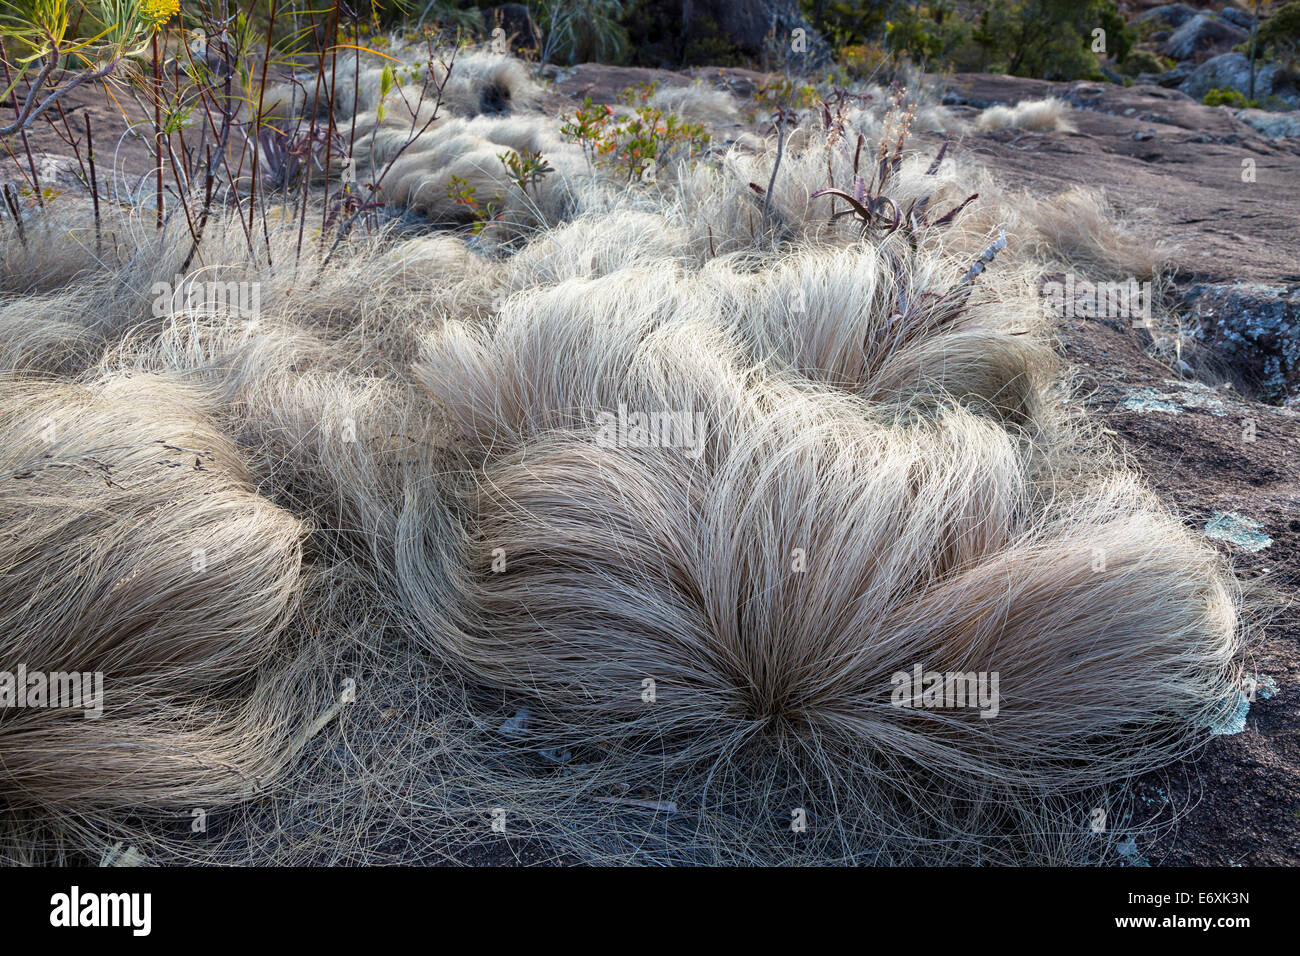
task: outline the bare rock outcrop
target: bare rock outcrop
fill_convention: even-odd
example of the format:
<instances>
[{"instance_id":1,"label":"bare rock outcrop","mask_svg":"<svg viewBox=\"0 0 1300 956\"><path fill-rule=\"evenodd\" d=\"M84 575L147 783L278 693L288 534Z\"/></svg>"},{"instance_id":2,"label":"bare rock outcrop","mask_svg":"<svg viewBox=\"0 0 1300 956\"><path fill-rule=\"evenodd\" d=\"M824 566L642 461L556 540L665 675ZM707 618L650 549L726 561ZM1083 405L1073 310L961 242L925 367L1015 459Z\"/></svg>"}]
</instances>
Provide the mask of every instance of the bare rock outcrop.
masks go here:
<instances>
[{"instance_id":1,"label":"bare rock outcrop","mask_svg":"<svg viewBox=\"0 0 1300 956\"><path fill-rule=\"evenodd\" d=\"M1164 49L1165 54L1177 60L1185 60L1204 53L1218 54L1225 52L1248 38L1247 32L1238 27L1206 14L1198 14L1185 22L1174 31L1166 42Z\"/></svg>"},{"instance_id":2,"label":"bare rock outcrop","mask_svg":"<svg viewBox=\"0 0 1300 956\"><path fill-rule=\"evenodd\" d=\"M1212 89L1234 89L1246 96L1250 94L1250 61L1245 55L1233 52L1212 57L1192 70L1179 85L1179 89L1196 99L1201 99ZM1272 62L1257 62L1254 95L1258 100L1270 97L1295 105L1300 105L1300 78L1283 64Z\"/></svg>"}]
</instances>

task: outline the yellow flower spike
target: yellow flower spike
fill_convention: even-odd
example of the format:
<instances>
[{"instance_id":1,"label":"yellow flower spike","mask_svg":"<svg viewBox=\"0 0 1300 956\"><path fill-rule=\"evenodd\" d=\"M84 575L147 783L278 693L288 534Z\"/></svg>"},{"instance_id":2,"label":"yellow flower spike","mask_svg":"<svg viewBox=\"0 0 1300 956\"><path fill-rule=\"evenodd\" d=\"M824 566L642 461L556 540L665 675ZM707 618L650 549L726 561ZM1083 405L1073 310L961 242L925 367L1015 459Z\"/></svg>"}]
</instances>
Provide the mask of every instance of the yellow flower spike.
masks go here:
<instances>
[{"instance_id":1,"label":"yellow flower spike","mask_svg":"<svg viewBox=\"0 0 1300 956\"><path fill-rule=\"evenodd\" d=\"M157 24L162 24L178 13L180 6L180 0L142 0L142 6L145 17L153 21Z\"/></svg>"}]
</instances>

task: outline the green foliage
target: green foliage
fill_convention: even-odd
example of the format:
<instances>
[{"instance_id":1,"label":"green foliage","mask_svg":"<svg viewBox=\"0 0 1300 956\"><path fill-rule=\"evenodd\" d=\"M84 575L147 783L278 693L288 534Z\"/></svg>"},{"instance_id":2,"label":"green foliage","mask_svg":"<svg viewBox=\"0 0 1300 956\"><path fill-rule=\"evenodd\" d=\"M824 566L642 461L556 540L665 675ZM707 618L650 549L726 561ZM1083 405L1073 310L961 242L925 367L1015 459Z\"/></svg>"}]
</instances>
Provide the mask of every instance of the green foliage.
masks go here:
<instances>
[{"instance_id":1,"label":"green foliage","mask_svg":"<svg viewBox=\"0 0 1300 956\"><path fill-rule=\"evenodd\" d=\"M724 32L715 19L706 13L700 12L695 15L690 27L686 32L682 49L682 65L751 66L751 61Z\"/></svg>"},{"instance_id":2,"label":"green foliage","mask_svg":"<svg viewBox=\"0 0 1300 956\"><path fill-rule=\"evenodd\" d=\"M163 20L152 15L158 8L140 0L3 0L0 4L0 34L5 40L12 68L24 69L32 58L44 56L56 47L68 60L66 64L74 69L119 56L134 57L147 48L149 39ZM162 4L170 10L171 4Z\"/></svg>"},{"instance_id":3,"label":"green foliage","mask_svg":"<svg viewBox=\"0 0 1300 956\"><path fill-rule=\"evenodd\" d=\"M1270 17L1260 25L1257 38L1260 52L1271 48L1276 55L1293 60L1300 56L1300 2L1293 0L1280 8Z\"/></svg>"},{"instance_id":4,"label":"green foliage","mask_svg":"<svg viewBox=\"0 0 1300 956\"><path fill-rule=\"evenodd\" d=\"M1129 76L1136 76L1142 73L1157 74L1166 72L1171 66L1169 61L1149 51L1142 49L1131 50L1123 62L1123 73Z\"/></svg>"},{"instance_id":5,"label":"green foliage","mask_svg":"<svg viewBox=\"0 0 1300 956\"><path fill-rule=\"evenodd\" d=\"M706 149L710 138L703 125L683 122L678 116L648 105L639 105L629 114L620 116L608 105L596 105L588 97L573 115L561 125L561 133L582 146L589 162L613 167L630 182L641 182L654 162L673 156L695 157ZM627 103L643 102L653 93L653 86L643 86L639 89L625 90L619 97Z\"/></svg>"},{"instance_id":6,"label":"green foliage","mask_svg":"<svg viewBox=\"0 0 1300 956\"><path fill-rule=\"evenodd\" d=\"M679 151L691 156L701 154L709 142L709 135L701 124L684 123L675 114L665 113L651 106L637 107L632 117L627 118L615 131L617 165L625 172L629 181L640 181L652 162Z\"/></svg>"},{"instance_id":7,"label":"green foliage","mask_svg":"<svg viewBox=\"0 0 1300 956\"><path fill-rule=\"evenodd\" d=\"M820 94L814 84L798 83L784 77L776 76L760 82L753 92L752 119L762 119L775 112L782 109L796 112L813 107L821 102Z\"/></svg>"},{"instance_id":8,"label":"green foliage","mask_svg":"<svg viewBox=\"0 0 1300 956\"><path fill-rule=\"evenodd\" d=\"M490 200L480 201L476 196L476 189L462 177L454 175L450 177L447 189L448 196L459 205L466 207L471 216L472 230L475 235L480 234L489 224L497 219L499 215L500 197L494 197Z\"/></svg>"},{"instance_id":9,"label":"green foliage","mask_svg":"<svg viewBox=\"0 0 1300 956\"><path fill-rule=\"evenodd\" d=\"M1259 108L1258 100L1249 100L1238 90L1231 88L1222 89L1218 88L1211 88L1202 99L1202 103L1211 106L1228 106L1234 108Z\"/></svg>"},{"instance_id":10,"label":"green foliage","mask_svg":"<svg viewBox=\"0 0 1300 956\"><path fill-rule=\"evenodd\" d=\"M0 119L0 138L24 131L40 117L50 118L49 109L66 93L84 83L104 82L126 60L137 57L147 50L151 39L175 14L179 0L25 0L21 4L6 3L0 7L0 37L5 43L5 86L0 93L0 102L13 97L14 120ZM14 93L24 80L28 85L22 100ZM39 178L32 163L32 180ZM69 72L58 76L59 67Z\"/></svg>"},{"instance_id":11,"label":"green foliage","mask_svg":"<svg viewBox=\"0 0 1300 956\"><path fill-rule=\"evenodd\" d=\"M610 137L610 121L614 110L608 105L595 105L588 96L571 117L562 124L560 130L562 135L578 143L582 148L589 164L594 165L599 154L610 152L613 147Z\"/></svg>"},{"instance_id":12,"label":"green foliage","mask_svg":"<svg viewBox=\"0 0 1300 956\"><path fill-rule=\"evenodd\" d=\"M657 81L649 81L640 83L633 87L628 87L619 92L618 98L619 102L633 106L647 103L655 94L658 90L659 85Z\"/></svg>"},{"instance_id":13,"label":"green foliage","mask_svg":"<svg viewBox=\"0 0 1300 956\"><path fill-rule=\"evenodd\" d=\"M974 28L972 24L950 13L944 4L935 4L928 7L912 9L904 8L885 24L885 46L892 52L905 55L915 62L929 64L954 56L964 47L970 43Z\"/></svg>"},{"instance_id":14,"label":"green foliage","mask_svg":"<svg viewBox=\"0 0 1300 956\"><path fill-rule=\"evenodd\" d=\"M554 171L538 151L524 149L518 152L508 151L497 156L514 184L526 195L529 185L534 185L546 175Z\"/></svg>"},{"instance_id":15,"label":"green foliage","mask_svg":"<svg viewBox=\"0 0 1300 956\"><path fill-rule=\"evenodd\" d=\"M543 36L542 61L571 64L587 62L618 63L626 58L629 42L628 34L621 22L626 12L624 0L543 0L538 9L538 24Z\"/></svg>"},{"instance_id":16,"label":"green foliage","mask_svg":"<svg viewBox=\"0 0 1300 956\"><path fill-rule=\"evenodd\" d=\"M1131 52L1135 37L1113 0L976 0L964 3L946 0L926 4L854 3L830 3L823 0L804 0L803 8L836 49L853 48L879 41L891 56L925 63L928 69L987 70L1054 79L1098 76L1100 54L1092 51L1094 29L1105 30L1105 55L1121 63Z\"/></svg>"},{"instance_id":17,"label":"green foliage","mask_svg":"<svg viewBox=\"0 0 1300 956\"><path fill-rule=\"evenodd\" d=\"M802 0L801 5L804 13L818 30L823 33L834 48L883 37L887 15L891 4L880 2L865 2L858 0L831 2L824 0Z\"/></svg>"},{"instance_id":18,"label":"green foliage","mask_svg":"<svg viewBox=\"0 0 1300 956\"><path fill-rule=\"evenodd\" d=\"M1129 28L1125 19L1114 2L1099 3L1100 28L1104 29L1107 43L1107 54L1114 57L1117 63L1124 63L1132 50L1136 38L1134 32Z\"/></svg>"},{"instance_id":19,"label":"green foliage","mask_svg":"<svg viewBox=\"0 0 1300 956\"><path fill-rule=\"evenodd\" d=\"M453 0L436 0L432 4L420 3L410 19L419 20L419 25L435 24L453 33L459 30L463 35L476 36L483 32L483 19L477 7L462 8ZM399 0L408 4L411 0ZM395 0L388 0L396 6Z\"/></svg>"},{"instance_id":20,"label":"green foliage","mask_svg":"<svg viewBox=\"0 0 1300 956\"><path fill-rule=\"evenodd\" d=\"M1098 67L1097 55L1091 51L1093 29L1107 29L1107 53L1118 53L1122 45L1126 54L1133 38L1121 29L1117 38L1106 22L1114 23L1115 5L1111 0L1091 0L1081 3L1076 0L994 0L988 6L987 34L993 39L993 67L1017 75L1063 80L1095 75Z\"/></svg>"},{"instance_id":21,"label":"green foliage","mask_svg":"<svg viewBox=\"0 0 1300 956\"><path fill-rule=\"evenodd\" d=\"M41 45L27 41L42 38L47 34L59 32L65 40L85 39L100 32L99 22L104 18L98 4L81 0L69 0L62 10L47 0L0 0L0 30L11 53L27 56Z\"/></svg>"}]
</instances>

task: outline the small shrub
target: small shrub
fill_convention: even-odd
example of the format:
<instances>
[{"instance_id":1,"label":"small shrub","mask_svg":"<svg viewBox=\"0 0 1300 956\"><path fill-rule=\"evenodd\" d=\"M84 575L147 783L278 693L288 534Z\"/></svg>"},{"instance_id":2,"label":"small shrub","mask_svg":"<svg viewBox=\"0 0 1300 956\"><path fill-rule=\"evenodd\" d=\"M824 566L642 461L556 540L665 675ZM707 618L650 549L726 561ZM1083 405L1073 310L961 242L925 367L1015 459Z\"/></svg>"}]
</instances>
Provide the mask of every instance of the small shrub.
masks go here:
<instances>
[{"instance_id":1,"label":"small shrub","mask_svg":"<svg viewBox=\"0 0 1300 956\"><path fill-rule=\"evenodd\" d=\"M853 78L867 78L884 67L888 59L887 51L877 43L858 43L845 45L839 48L836 58L837 63L846 74Z\"/></svg>"},{"instance_id":2,"label":"small shrub","mask_svg":"<svg viewBox=\"0 0 1300 956\"><path fill-rule=\"evenodd\" d=\"M798 84L782 76L765 80L758 85L753 94L752 112L755 117L768 115L780 110L788 110L796 112L816 106L822 101L816 87L811 84Z\"/></svg>"},{"instance_id":3,"label":"small shrub","mask_svg":"<svg viewBox=\"0 0 1300 956\"><path fill-rule=\"evenodd\" d=\"M615 127L616 164L626 175L629 181L640 181L650 165L658 158L683 149L690 155L697 155L707 146L709 135L701 124L684 123L675 114L666 114L655 108L643 106L636 109L634 115Z\"/></svg>"},{"instance_id":4,"label":"small shrub","mask_svg":"<svg viewBox=\"0 0 1300 956\"><path fill-rule=\"evenodd\" d=\"M472 217L472 232L478 236L491 222L496 220L500 214L501 197L495 197L484 202L477 198L475 187L462 177L452 175L447 188L448 195L453 201L467 209Z\"/></svg>"},{"instance_id":5,"label":"small shrub","mask_svg":"<svg viewBox=\"0 0 1300 956\"><path fill-rule=\"evenodd\" d=\"M1228 106L1234 108L1242 108L1247 107L1258 108L1259 104L1257 100L1249 100L1238 90L1231 88L1224 89L1212 88L1203 96L1202 103L1209 106Z\"/></svg>"},{"instance_id":6,"label":"small shrub","mask_svg":"<svg viewBox=\"0 0 1300 956\"><path fill-rule=\"evenodd\" d=\"M657 81L641 82L633 87L626 88L619 93L618 98L619 102L632 106L647 104L658 90L659 85Z\"/></svg>"},{"instance_id":7,"label":"small shrub","mask_svg":"<svg viewBox=\"0 0 1300 956\"><path fill-rule=\"evenodd\" d=\"M1166 72L1169 68L1161 57L1149 51L1141 49L1137 49L1130 52L1122 64L1122 72L1128 76L1137 76L1144 73L1149 74L1157 74Z\"/></svg>"},{"instance_id":8,"label":"small shrub","mask_svg":"<svg viewBox=\"0 0 1300 956\"><path fill-rule=\"evenodd\" d=\"M538 151L524 149L519 152L505 152L497 156L513 182L526 194L530 185L534 185L546 175L554 171Z\"/></svg>"},{"instance_id":9,"label":"small shrub","mask_svg":"<svg viewBox=\"0 0 1300 956\"><path fill-rule=\"evenodd\" d=\"M619 117L610 105L596 105L587 97L580 108L561 127L561 134L581 145L590 164L600 162L616 168L630 182L641 182L650 166L659 159L673 154L698 155L708 146L709 135L702 124L683 122L678 116L648 105L637 105L632 114ZM653 94L654 86L644 86L623 91L619 99L626 103L643 102Z\"/></svg>"},{"instance_id":10,"label":"small shrub","mask_svg":"<svg viewBox=\"0 0 1300 956\"><path fill-rule=\"evenodd\" d=\"M1270 17L1260 25L1258 32L1259 51L1263 51L1271 48L1276 54L1285 59L1294 60L1300 55L1300 0L1293 0L1280 8Z\"/></svg>"}]
</instances>

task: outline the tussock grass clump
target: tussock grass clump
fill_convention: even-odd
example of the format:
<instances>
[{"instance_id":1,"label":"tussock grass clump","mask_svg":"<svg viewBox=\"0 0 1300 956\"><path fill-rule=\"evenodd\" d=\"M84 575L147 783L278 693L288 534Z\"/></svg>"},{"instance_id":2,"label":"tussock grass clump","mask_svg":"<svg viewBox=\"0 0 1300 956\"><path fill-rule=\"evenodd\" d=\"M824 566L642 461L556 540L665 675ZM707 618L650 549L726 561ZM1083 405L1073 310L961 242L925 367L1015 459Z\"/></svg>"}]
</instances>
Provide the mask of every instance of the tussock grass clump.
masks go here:
<instances>
[{"instance_id":1,"label":"tussock grass clump","mask_svg":"<svg viewBox=\"0 0 1300 956\"><path fill-rule=\"evenodd\" d=\"M574 298L515 299L493 342L472 344L457 330L436 343L422 375L484 463L463 486L468 522L445 565L470 568L471 577L454 579L453 627L426 626L435 648L479 679L530 698L548 724L541 737L558 748L596 741L622 755L652 752L660 767L735 767L747 748L778 752L807 773L802 799L823 802L871 791L870 820L856 819L846 844L902 859L928 841L952 841L981 827L989 846L999 845L999 813L1046 839L1075 799L1186 754L1191 730L1233 706L1237 625L1234 595L1211 550L1165 513L1131 476L1120 474L1050 491L1034 484L1035 452L999 425L950 406L924 416L762 374L722 360L727 344L677 320L652 331L589 285L587 320L575 319ZM898 704L895 674L922 672L999 674L1002 697L997 715ZM602 431L621 406L654 413L689 410L700 430L675 448L623 442ZM927 800L984 810L926 819ZM731 784L758 793L764 784L742 772Z\"/></svg>"},{"instance_id":2,"label":"tussock grass clump","mask_svg":"<svg viewBox=\"0 0 1300 956\"><path fill-rule=\"evenodd\" d=\"M734 98L727 92L697 82L687 86L658 88L649 98L649 104L665 112L678 115L689 122L723 125L739 123L741 117L739 108Z\"/></svg>"},{"instance_id":3,"label":"tussock grass clump","mask_svg":"<svg viewBox=\"0 0 1300 956\"><path fill-rule=\"evenodd\" d=\"M1131 278L1149 280L1158 277L1169 258L1171 248L1169 244L1121 220L1102 192L1094 188L1076 187L1052 197L1043 199L1025 197L1017 212L1023 225L1022 233L1027 241L1037 246L1040 257L1092 275L1116 280Z\"/></svg>"},{"instance_id":4,"label":"tussock grass clump","mask_svg":"<svg viewBox=\"0 0 1300 956\"><path fill-rule=\"evenodd\" d=\"M996 302L969 300L970 288L961 283L960 268L940 256L919 254L901 240L828 249L815 245L790 251L770 268L754 271L742 269L743 253L711 261L701 273L708 295L723 304L739 337L750 341L755 355L771 366L784 366L812 379L880 401L957 401L998 411L1004 418L1035 429L1046 427L1050 414L1041 397L1052 381L1054 360L1050 349L1034 334L1039 326L1025 288L1004 281L1005 298Z\"/></svg>"},{"instance_id":5,"label":"tussock grass clump","mask_svg":"<svg viewBox=\"0 0 1300 956\"><path fill-rule=\"evenodd\" d=\"M600 188L584 190L578 184L592 178L579 146L563 142L553 125L537 117L478 117L472 120L451 120L431 128L430 133L396 158L384 181L386 191L417 219L440 224L465 224L473 219L472 209L459 197L466 189L479 204L491 205L498 224L492 234L514 235L541 225L558 225L581 210L592 192L599 197ZM514 186L500 156L527 150L543 153L554 171L523 192ZM360 140L358 153L369 168L383 169L408 135L402 128Z\"/></svg>"},{"instance_id":6,"label":"tussock grass clump","mask_svg":"<svg viewBox=\"0 0 1300 956\"><path fill-rule=\"evenodd\" d=\"M494 684L534 695L581 728L601 740L642 731L667 738L696 760L707 747L721 753L755 735L775 732L791 746L828 749L830 776L890 758L942 772L958 790L966 778L1013 792L1043 793L1107 783L1183 755L1169 728L1203 722L1228 708L1235 619L1229 592L1212 572L1213 556L1123 480L1032 520L1021 464L1005 434L959 415L943 418L938 427L899 430L838 422L811 426L806 408L792 405L759 419L721 460L701 468L654 452L604 449L588 435L545 434L492 465L474 500L476 586L468 590L465 621L471 635L454 655ZM925 671L999 672L1004 700L995 720L973 712L922 714L896 707L889 678L920 663ZM656 681L659 706L644 708L639 692L646 678ZM1094 571L1093 547L1108 554L1107 571ZM494 548L504 549L505 571L492 571ZM1173 679L1153 681L1147 661ZM1076 734L1086 715L1089 735Z\"/></svg>"},{"instance_id":7,"label":"tussock grass clump","mask_svg":"<svg viewBox=\"0 0 1300 956\"><path fill-rule=\"evenodd\" d=\"M97 720L65 707L8 708L0 719L0 794L8 805L64 811L215 805L251 795L272 782L288 758L301 704L281 699L278 707L252 706L260 673L271 667L304 588L303 545L308 530L300 521L256 493L251 473L228 438L209 421L201 394L148 376L81 386L14 381L0 383L1 566L6 587L0 595L0 671L102 673L103 712Z\"/></svg>"},{"instance_id":8,"label":"tussock grass clump","mask_svg":"<svg viewBox=\"0 0 1300 956\"><path fill-rule=\"evenodd\" d=\"M447 61L429 60L426 48L399 41L385 55L392 58L375 65L375 57L360 59L356 53L343 51L322 77L321 91L315 90L315 72L289 82L268 85L262 102L265 115L285 120L311 115L314 104L318 121L328 121L330 101L334 104L334 121L341 123L368 113L373 115L382 101L408 126L417 105L433 106L389 91L385 94L385 63L391 76L394 60L403 65L396 68L404 73L412 64L425 65L433 72L433 82L444 83L443 105L452 115L465 117L526 111L536 105L542 92L525 63L515 58L479 49L458 51L449 71Z\"/></svg>"},{"instance_id":9,"label":"tussock grass clump","mask_svg":"<svg viewBox=\"0 0 1300 956\"><path fill-rule=\"evenodd\" d=\"M975 121L976 128L984 131L1008 128L1037 132L1070 131L1074 129L1068 118L1069 105L1055 97L1046 99L1021 101L1014 106L995 105L982 111Z\"/></svg>"},{"instance_id":10,"label":"tussock grass clump","mask_svg":"<svg viewBox=\"0 0 1300 956\"><path fill-rule=\"evenodd\" d=\"M447 62L433 62L436 81L446 81L443 101L453 115L467 117L488 114L523 112L536 105L541 93L526 64L514 57L472 49L458 53L449 71ZM357 81L355 65L350 56L340 59L337 74L338 87L334 99L336 111L342 106L343 114L336 113L336 119L349 117L355 92L358 113L373 111L380 102L383 67L363 66ZM400 49L394 52L398 58L418 61L424 57L424 50ZM390 95L389 100L394 111L399 114L404 110L409 118L411 111L405 108L407 101Z\"/></svg>"}]
</instances>

